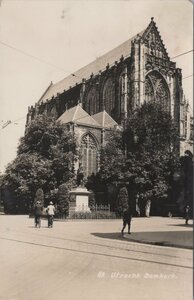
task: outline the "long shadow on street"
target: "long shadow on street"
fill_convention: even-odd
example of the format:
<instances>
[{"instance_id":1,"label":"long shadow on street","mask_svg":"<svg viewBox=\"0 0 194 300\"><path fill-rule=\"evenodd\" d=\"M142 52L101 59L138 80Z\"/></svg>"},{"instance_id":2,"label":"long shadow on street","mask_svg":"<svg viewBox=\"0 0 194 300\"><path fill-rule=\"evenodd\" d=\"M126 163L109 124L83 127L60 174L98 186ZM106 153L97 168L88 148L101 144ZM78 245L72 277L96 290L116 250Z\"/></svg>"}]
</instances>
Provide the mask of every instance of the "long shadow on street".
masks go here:
<instances>
[{"instance_id":1,"label":"long shadow on street","mask_svg":"<svg viewBox=\"0 0 194 300\"><path fill-rule=\"evenodd\" d=\"M148 244L164 246L168 246L182 248L193 249L193 232L191 231L154 231L152 232L134 232L130 235L126 233L125 233L123 237L122 234L117 232L111 233L90 233L93 235L101 238L119 240L123 240L131 242L135 242Z\"/></svg>"},{"instance_id":2,"label":"long shadow on street","mask_svg":"<svg viewBox=\"0 0 194 300\"><path fill-rule=\"evenodd\" d=\"M193 227L193 224L168 224L168 226L178 226L182 227L189 228Z\"/></svg>"}]
</instances>

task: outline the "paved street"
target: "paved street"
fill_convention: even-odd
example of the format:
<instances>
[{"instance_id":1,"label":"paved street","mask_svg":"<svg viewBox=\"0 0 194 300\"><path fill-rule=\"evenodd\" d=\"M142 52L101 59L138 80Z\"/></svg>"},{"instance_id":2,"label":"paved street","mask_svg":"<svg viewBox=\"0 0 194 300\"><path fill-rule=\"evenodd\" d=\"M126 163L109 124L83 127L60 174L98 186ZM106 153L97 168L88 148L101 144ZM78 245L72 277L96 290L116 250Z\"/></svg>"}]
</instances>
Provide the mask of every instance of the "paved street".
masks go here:
<instances>
[{"instance_id":1,"label":"paved street","mask_svg":"<svg viewBox=\"0 0 194 300\"><path fill-rule=\"evenodd\" d=\"M76 221L62 222L56 221L53 228L47 228L46 220L42 220L42 228L34 228L33 220L25 216L10 216L0 215L0 265L1 269L0 290L0 300L7 300L100 300L121 300L125 299L142 300L192 300L192 249L159 246L137 243L129 240L145 236L145 240L159 238L161 232L163 242L165 233L175 237L183 235L182 244L186 243L186 238L192 231L192 227L184 227L184 220L165 218L139 218L133 219L132 226L133 233L129 236L126 234L123 239L120 234L121 226L121 220Z\"/></svg>"}]
</instances>

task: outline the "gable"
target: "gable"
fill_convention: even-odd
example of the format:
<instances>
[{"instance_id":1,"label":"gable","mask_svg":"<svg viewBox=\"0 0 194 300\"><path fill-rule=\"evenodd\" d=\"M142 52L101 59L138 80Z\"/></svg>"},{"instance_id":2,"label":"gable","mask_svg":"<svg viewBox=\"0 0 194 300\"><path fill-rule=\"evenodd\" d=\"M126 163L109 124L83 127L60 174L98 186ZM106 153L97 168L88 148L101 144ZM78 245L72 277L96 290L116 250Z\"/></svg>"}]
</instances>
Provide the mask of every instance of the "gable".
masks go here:
<instances>
[{"instance_id":1,"label":"gable","mask_svg":"<svg viewBox=\"0 0 194 300\"><path fill-rule=\"evenodd\" d=\"M142 40L146 47L150 48L150 49L159 51L163 54L163 58L169 60L169 57L162 39L158 30L156 26L156 24L153 20L153 17L152 20L142 36Z\"/></svg>"},{"instance_id":2,"label":"gable","mask_svg":"<svg viewBox=\"0 0 194 300\"><path fill-rule=\"evenodd\" d=\"M118 126L117 122L104 110L104 111L98 113L94 115L92 115L92 118L101 126L105 128L115 128L113 127Z\"/></svg>"},{"instance_id":3,"label":"gable","mask_svg":"<svg viewBox=\"0 0 194 300\"><path fill-rule=\"evenodd\" d=\"M97 127L99 127L99 124L89 115L87 116L86 116L82 118L76 119L75 122L77 124L89 125Z\"/></svg>"},{"instance_id":4,"label":"gable","mask_svg":"<svg viewBox=\"0 0 194 300\"><path fill-rule=\"evenodd\" d=\"M58 119L57 121L59 121L64 124L68 124L67 123L75 121L75 120L83 118L89 116L87 112L86 111L82 109L82 108L78 103L78 105L72 108L71 108L63 113Z\"/></svg>"}]
</instances>

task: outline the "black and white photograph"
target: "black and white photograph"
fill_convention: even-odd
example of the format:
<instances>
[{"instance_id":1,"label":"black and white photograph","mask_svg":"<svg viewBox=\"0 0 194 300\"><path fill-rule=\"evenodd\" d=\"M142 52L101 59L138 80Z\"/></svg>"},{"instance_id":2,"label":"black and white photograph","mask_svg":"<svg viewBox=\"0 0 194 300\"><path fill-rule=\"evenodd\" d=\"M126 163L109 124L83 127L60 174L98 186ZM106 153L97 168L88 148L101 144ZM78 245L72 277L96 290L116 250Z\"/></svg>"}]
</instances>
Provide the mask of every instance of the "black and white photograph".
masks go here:
<instances>
[{"instance_id":1,"label":"black and white photograph","mask_svg":"<svg viewBox=\"0 0 194 300\"><path fill-rule=\"evenodd\" d=\"M0 0L0 220L0 300L193 300L193 3L189 0L32 0Z\"/></svg>"}]
</instances>

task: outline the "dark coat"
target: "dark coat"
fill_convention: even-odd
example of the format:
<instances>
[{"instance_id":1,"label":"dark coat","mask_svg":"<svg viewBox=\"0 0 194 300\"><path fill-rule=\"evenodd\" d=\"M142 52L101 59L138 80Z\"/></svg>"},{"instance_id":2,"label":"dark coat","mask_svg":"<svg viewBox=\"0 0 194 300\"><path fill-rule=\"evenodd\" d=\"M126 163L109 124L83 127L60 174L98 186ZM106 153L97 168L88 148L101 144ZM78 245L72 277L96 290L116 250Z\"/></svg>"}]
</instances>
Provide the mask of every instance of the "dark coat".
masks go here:
<instances>
[{"instance_id":1,"label":"dark coat","mask_svg":"<svg viewBox=\"0 0 194 300\"><path fill-rule=\"evenodd\" d=\"M123 221L125 222L129 222L131 220L132 214L130 209L127 209L127 210L123 212Z\"/></svg>"},{"instance_id":2,"label":"dark coat","mask_svg":"<svg viewBox=\"0 0 194 300\"><path fill-rule=\"evenodd\" d=\"M34 207L34 214L37 216L41 216L42 215L42 211L43 209L41 204L36 204Z\"/></svg>"}]
</instances>

